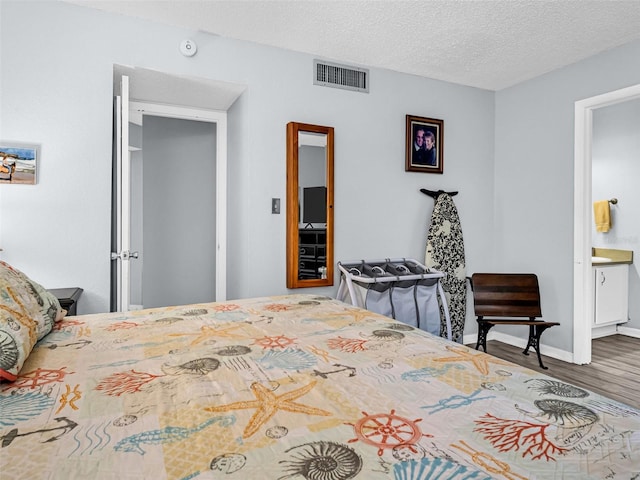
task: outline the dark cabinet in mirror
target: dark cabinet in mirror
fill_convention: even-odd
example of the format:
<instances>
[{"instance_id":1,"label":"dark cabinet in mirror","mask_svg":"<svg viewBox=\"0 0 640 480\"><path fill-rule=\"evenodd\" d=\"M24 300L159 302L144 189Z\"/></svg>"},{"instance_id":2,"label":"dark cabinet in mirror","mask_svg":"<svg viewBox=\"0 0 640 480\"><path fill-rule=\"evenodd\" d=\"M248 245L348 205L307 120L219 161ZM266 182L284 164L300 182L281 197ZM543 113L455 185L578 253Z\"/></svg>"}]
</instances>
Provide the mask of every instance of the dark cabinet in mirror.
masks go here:
<instances>
[{"instance_id":1,"label":"dark cabinet in mirror","mask_svg":"<svg viewBox=\"0 0 640 480\"><path fill-rule=\"evenodd\" d=\"M290 122L287 127L287 288L329 286L333 285L333 178L334 128L294 122Z\"/></svg>"}]
</instances>

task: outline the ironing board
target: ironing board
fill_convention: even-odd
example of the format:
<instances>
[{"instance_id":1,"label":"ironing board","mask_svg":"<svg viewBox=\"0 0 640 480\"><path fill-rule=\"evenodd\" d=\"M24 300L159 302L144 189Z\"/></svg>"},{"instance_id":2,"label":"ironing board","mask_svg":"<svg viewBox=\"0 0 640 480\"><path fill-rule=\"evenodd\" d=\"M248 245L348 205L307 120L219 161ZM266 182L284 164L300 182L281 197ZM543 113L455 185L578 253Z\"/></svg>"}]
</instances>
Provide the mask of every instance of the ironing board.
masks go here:
<instances>
[{"instance_id":1,"label":"ironing board","mask_svg":"<svg viewBox=\"0 0 640 480\"><path fill-rule=\"evenodd\" d=\"M445 273L445 278L441 280L449 308L453 340L461 344L466 314L466 272L463 236L459 216L456 207L450 195L445 192L437 192L436 199L428 231L425 258L425 265ZM441 311L441 331L445 332L446 324Z\"/></svg>"}]
</instances>

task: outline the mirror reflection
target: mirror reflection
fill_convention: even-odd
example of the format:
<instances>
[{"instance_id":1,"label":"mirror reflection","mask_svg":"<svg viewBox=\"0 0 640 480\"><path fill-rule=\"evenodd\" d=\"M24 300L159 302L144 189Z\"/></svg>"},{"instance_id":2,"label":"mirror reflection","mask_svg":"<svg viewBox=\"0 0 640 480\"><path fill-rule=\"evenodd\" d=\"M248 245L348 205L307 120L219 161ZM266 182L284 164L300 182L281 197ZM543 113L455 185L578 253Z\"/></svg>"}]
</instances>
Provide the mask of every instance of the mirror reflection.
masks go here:
<instances>
[{"instance_id":1,"label":"mirror reflection","mask_svg":"<svg viewBox=\"0 0 640 480\"><path fill-rule=\"evenodd\" d=\"M298 279L309 279L326 278L326 225L327 211L326 164L326 148L327 138L326 134L299 131L298 136L298 169L299 237L299 260Z\"/></svg>"},{"instance_id":2,"label":"mirror reflection","mask_svg":"<svg viewBox=\"0 0 640 480\"><path fill-rule=\"evenodd\" d=\"M323 127L292 122L288 126L287 153L287 242L287 287L294 288L329 285L333 284L332 254L333 250L332 236L333 207L332 203L333 191L333 128Z\"/></svg>"}]
</instances>

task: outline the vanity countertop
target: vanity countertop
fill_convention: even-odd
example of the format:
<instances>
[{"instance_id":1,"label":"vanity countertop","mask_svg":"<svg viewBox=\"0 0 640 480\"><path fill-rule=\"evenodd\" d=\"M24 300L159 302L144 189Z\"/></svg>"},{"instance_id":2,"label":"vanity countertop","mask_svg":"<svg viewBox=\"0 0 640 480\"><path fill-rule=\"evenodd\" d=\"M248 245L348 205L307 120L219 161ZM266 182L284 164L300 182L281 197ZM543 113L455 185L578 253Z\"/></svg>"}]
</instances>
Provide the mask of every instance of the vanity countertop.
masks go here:
<instances>
[{"instance_id":1,"label":"vanity countertop","mask_svg":"<svg viewBox=\"0 0 640 480\"><path fill-rule=\"evenodd\" d=\"M607 259L610 261L592 261L592 265L597 266L602 266L624 264L633 264L633 251L631 250L610 249L600 248L592 248L592 257L598 257Z\"/></svg>"}]
</instances>

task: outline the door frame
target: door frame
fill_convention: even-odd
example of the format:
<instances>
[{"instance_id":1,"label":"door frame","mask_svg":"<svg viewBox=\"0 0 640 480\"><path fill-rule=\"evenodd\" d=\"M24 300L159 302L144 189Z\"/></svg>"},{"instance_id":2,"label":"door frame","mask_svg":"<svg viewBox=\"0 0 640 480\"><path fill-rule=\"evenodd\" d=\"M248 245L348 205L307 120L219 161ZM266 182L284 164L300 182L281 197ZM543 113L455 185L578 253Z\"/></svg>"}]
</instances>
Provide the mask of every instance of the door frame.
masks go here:
<instances>
[{"instance_id":1,"label":"door frame","mask_svg":"<svg viewBox=\"0 0 640 480\"><path fill-rule=\"evenodd\" d=\"M591 331L594 312L594 284L591 273L592 223L592 156L593 110L623 102L640 98L640 84L635 85L581 100L575 102L574 171L574 272L573 359L573 363L584 364L591 362Z\"/></svg>"},{"instance_id":2,"label":"door frame","mask_svg":"<svg viewBox=\"0 0 640 480\"><path fill-rule=\"evenodd\" d=\"M213 123L216 124L216 182L216 243L215 247L216 269L216 282L215 301L225 301L227 290L226 284L227 256L227 160L227 111L208 110L171 105L134 101L129 101L129 114L148 115Z\"/></svg>"}]
</instances>

